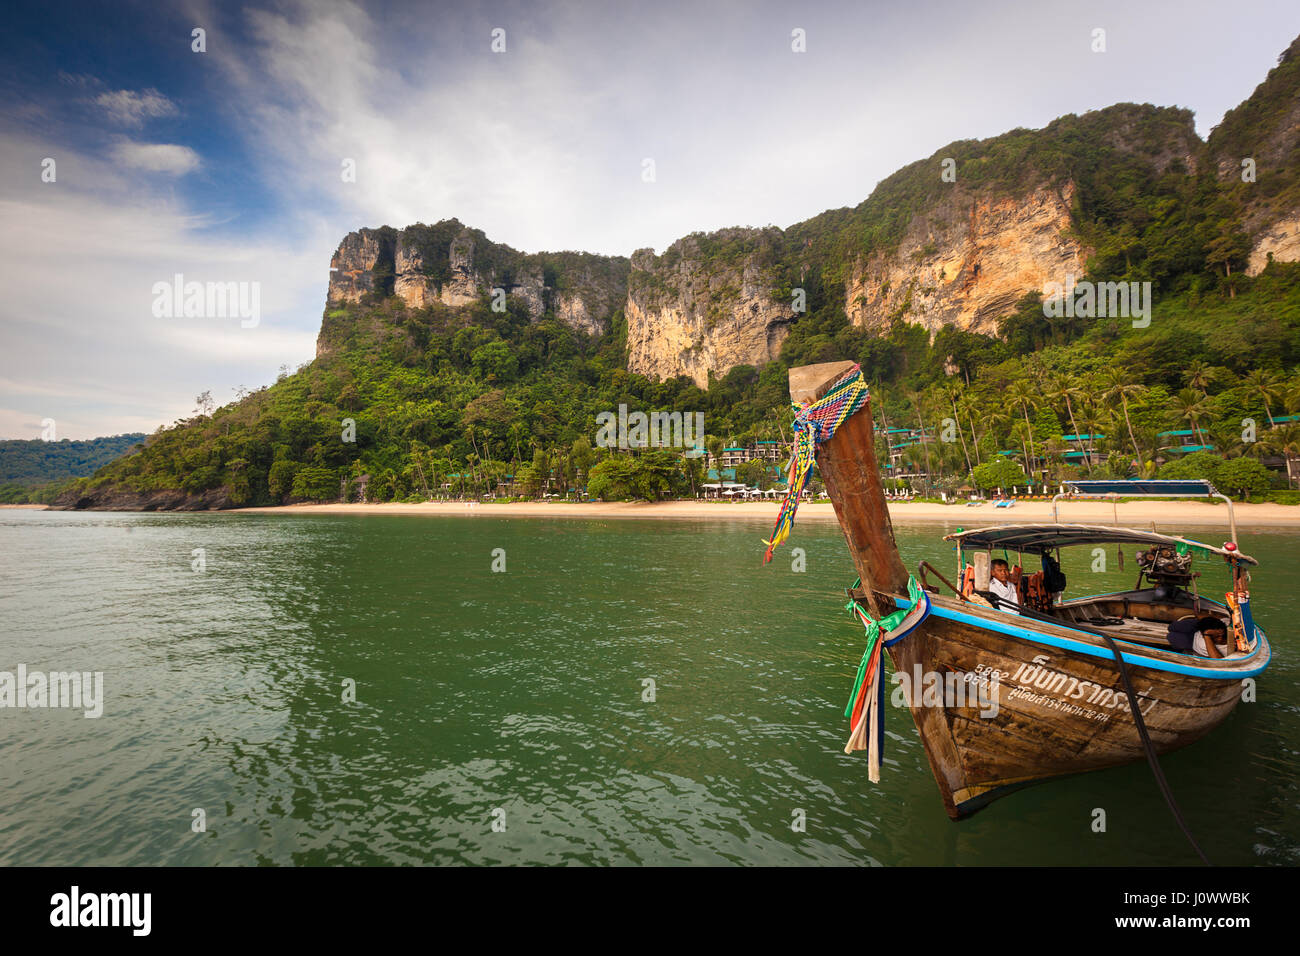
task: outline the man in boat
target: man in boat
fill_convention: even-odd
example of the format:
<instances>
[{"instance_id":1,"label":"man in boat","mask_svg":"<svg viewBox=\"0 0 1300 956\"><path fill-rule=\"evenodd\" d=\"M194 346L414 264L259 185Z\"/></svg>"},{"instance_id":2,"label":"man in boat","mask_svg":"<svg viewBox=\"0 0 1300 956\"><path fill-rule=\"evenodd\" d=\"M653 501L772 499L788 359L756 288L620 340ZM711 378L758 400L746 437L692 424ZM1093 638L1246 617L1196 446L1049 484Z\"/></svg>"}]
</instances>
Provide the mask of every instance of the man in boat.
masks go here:
<instances>
[{"instance_id":1,"label":"man in boat","mask_svg":"<svg viewBox=\"0 0 1300 956\"><path fill-rule=\"evenodd\" d=\"M1010 569L1007 561L1003 559L993 559L990 564L991 577L989 583L989 590L995 599L994 604L998 609L1011 614L1020 614L1016 608L1019 603L1016 585L1010 579Z\"/></svg>"},{"instance_id":2,"label":"man in boat","mask_svg":"<svg viewBox=\"0 0 1300 956\"><path fill-rule=\"evenodd\" d=\"M1168 635L1169 643L1173 649L1185 652L1191 652L1204 657L1219 659L1229 656L1227 628L1223 621L1211 616L1200 617L1189 616L1169 624Z\"/></svg>"}]
</instances>

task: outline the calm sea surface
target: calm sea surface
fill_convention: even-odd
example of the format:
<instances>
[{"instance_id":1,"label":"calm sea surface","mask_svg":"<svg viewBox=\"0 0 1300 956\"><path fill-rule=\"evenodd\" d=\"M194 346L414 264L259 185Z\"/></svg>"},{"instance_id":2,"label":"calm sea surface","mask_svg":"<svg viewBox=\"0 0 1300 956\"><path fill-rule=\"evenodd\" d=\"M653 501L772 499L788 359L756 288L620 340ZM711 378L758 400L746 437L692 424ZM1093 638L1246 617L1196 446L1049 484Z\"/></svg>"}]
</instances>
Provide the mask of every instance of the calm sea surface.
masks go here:
<instances>
[{"instance_id":1,"label":"calm sea surface","mask_svg":"<svg viewBox=\"0 0 1300 956\"><path fill-rule=\"evenodd\" d=\"M789 545L768 568L760 568L762 523L715 521L246 515L123 515L0 510L0 669L103 671L105 702L98 720L67 710L0 710L0 864L868 864L1151 865L1196 863L1144 763L1052 782L1014 794L958 825L947 820L911 718L891 707L881 785L868 783L865 753L846 757L844 706L863 646L862 628L841 607L854 574L834 523L802 521L790 545L806 549L807 573L793 573ZM1274 663L1259 681L1259 701L1242 705L1211 737L1161 760L1194 834L1215 864L1300 864L1300 589L1300 533L1244 534L1243 548L1261 560L1252 589L1254 615L1274 644ZM905 561L953 565L940 524L898 528ZM1073 595L1131 586L1134 571L1093 574L1086 549L1066 558ZM1106 809L1107 833L1091 832L1092 810ZM493 549L504 549L506 572L493 573ZM203 809L206 832L193 832L194 810ZM207 570L191 570L201 547ZM791 829L801 811L807 831Z\"/></svg>"}]
</instances>

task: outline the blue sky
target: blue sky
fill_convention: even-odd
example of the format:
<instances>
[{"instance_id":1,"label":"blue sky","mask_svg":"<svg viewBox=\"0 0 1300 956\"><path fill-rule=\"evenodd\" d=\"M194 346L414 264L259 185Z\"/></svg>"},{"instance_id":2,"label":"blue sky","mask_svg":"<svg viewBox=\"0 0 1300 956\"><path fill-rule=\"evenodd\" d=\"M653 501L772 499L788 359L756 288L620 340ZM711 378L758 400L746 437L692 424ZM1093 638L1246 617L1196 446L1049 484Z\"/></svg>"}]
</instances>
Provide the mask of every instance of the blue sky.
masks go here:
<instances>
[{"instance_id":1,"label":"blue sky","mask_svg":"<svg viewBox=\"0 0 1300 956\"><path fill-rule=\"evenodd\" d=\"M1202 136L1256 86L1300 28L1300 4L1267 0L1237 10L1206 2L786 3L211 3L127 3L11 4L0 53L0 438L40 437L42 419L54 418L60 439L153 429L192 412L195 395L208 388L219 403L312 359L333 249L348 230L456 217L521 250L572 249L627 255L640 246L661 249L688 232L734 225L788 225L830 208L860 203L880 178L956 139L981 138L1126 100L1192 108ZM261 321L246 329L237 318L158 318L151 309L153 285L179 273L193 281L260 283ZM191 52L193 28L206 29L206 53ZM505 53L490 51L493 28L505 29ZM343 159L356 160L356 183L341 181ZM805 30L807 53L790 49L795 28ZM1106 52L1090 49L1095 28L1106 30ZM643 159L655 160L656 182L641 180ZM56 161L56 181L40 179L45 158Z\"/></svg>"}]
</instances>

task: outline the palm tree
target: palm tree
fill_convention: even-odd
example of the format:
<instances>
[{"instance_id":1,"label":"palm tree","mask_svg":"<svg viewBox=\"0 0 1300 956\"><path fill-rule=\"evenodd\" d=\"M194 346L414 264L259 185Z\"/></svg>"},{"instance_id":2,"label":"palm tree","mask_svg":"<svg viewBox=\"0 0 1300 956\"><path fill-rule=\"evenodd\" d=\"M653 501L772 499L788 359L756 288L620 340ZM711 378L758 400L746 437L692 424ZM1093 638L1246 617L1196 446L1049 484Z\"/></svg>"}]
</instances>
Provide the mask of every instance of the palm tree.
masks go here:
<instances>
[{"instance_id":1,"label":"palm tree","mask_svg":"<svg viewBox=\"0 0 1300 956\"><path fill-rule=\"evenodd\" d=\"M1044 453L1051 466L1051 473L1054 481L1059 481L1064 474L1065 454L1071 447L1061 439L1053 437L1044 442Z\"/></svg>"},{"instance_id":2,"label":"palm tree","mask_svg":"<svg viewBox=\"0 0 1300 956\"><path fill-rule=\"evenodd\" d=\"M1289 413L1300 408L1300 369L1296 369L1280 388L1282 399L1284 406Z\"/></svg>"},{"instance_id":3,"label":"palm tree","mask_svg":"<svg viewBox=\"0 0 1300 956\"><path fill-rule=\"evenodd\" d=\"M1125 422L1138 466L1141 470L1143 459L1134 435L1128 408L1128 400L1139 396L1145 391L1145 387L1135 382L1130 374L1124 369L1112 366L1103 370L1100 377L1104 400L1114 402L1117 398L1122 408Z\"/></svg>"},{"instance_id":4,"label":"palm tree","mask_svg":"<svg viewBox=\"0 0 1300 956\"><path fill-rule=\"evenodd\" d=\"M974 450L976 464L981 464L978 436L975 426L976 410L977 401L971 393L965 393L959 398L958 403L962 411L966 415L968 424L972 433L972 446Z\"/></svg>"},{"instance_id":5,"label":"palm tree","mask_svg":"<svg viewBox=\"0 0 1300 956\"><path fill-rule=\"evenodd\" d=\"M1274 372L1262 369L1256 369L1242 378L1242 384L1259 393L1263 399L1270 427L1274 427L1275 423L1271 412L1270 403L1277 400L1281 394L1283 382L1281 376Z\"/></svg>"},{"instance_id":6,"label":"palm tree","mask_svg":"<svg viewBox=\"0 0 1300 956\"><path fill-rule=\"evenodd\" d=\"M517 419L509 426L509 437L513 441L515 454L513 461L517 466L521 458L520 449L520 440L526 434L527 429L523 421Z\"/></svg>"},{"instance_id":7,"label":"palm tree","mask_svg":"<svg viewBox=\"0 0 1300 956\"><path fill-rule=\"evenodd\" d=\"M1021 444L1023 449L1027 449L1031 448L1034 438L1031 426L1024 422L1020 421L1016 421L1012 426L1012 436L1016 438ZM1025 468L1026 473L1032 483L1035 476L1029 468ZM1027 460L1029 452L1026 450L1025 452Z\"/></svg>"},{"instance_id":8,"label":"palm tree","mask_svg":"<svg viewBox=\"0 0 1300 956\"><path fill-rule=\"evenodd\" d=\"M1026 462L1026 472L1032 479L1034 470L1034 461L1031 455L1031 444L1033 440L1033 432L1029 417L1029 408L1031 404L1036 404L1035 400L1039 394L1027 380L1019 379L1012 382L1006 393L1007 399L1011 402L1021 407L1024 420L1027 442L1025 446Z\"/></svg>"},{"instance_id":9,"label":"palm tree","mask_svg":"<svg viewBox=\"0 0 1300 956\"><path fill-rule=\"evenodd\" d=\"M1067 406L1067 411L1073 431L1076 436L1080 434L1076 421L1072 403L1072 398L1083 398L1084 392L1067 377L1063 374L1057 374L1050 380L1050 393L1064 400ZM1085 456L1085 462L1090 470L1092 465L1091 454L1091 438L1084 440L1083 445Z\"/></svg>"},{"instance_id":10,"label":"palm tree","mask_svg":"<svg viewBox=\"0 0 1300 956\"><path fill-rule=\"evenodd\" d=\"M1081 409L1079 417L1080 425L1089 438L1085 447L1091 447L1092 436L1097 435L1101 428L1101 420L1097 406L1090 402ZM1088 465L1090 472L1094 464L1090 453L1088 459Z\"/></svg>"},{"instance_id":11,"label":"palm tree","mask_svg":"<svg viewBox=\"0 0 1300 956\"><path fill-rule=\"evenodd\" d=\"M1191 362L1184 373L1185 382L1191 387L1203 393L1207 392L1209 386L1215 378L1215 369L1203 361L1198 359Z\"/></svg>"},{"instance_id":12,"label":"palm tree","mask_svg":"<svg viewBox=\"0 0 1300 956\"><path fill-rule=\"evenodd\" d=\"M958 401L963 391L960 385L955 383L950 383L943 387L943 393L952 406L956 430L961 441L962 452L965 459L967 475L971 474L972 468L964 437L960 427L960 414L958 406Z\"/></svg>"},{"instance_id":13,"label":"palm tree","mask_svg":"<svg viewBox=\"0 0 1300 956\"><path fill-rule=\"evenodd\" d=\"M410 445L411 468L417 474L424 489L426 500L432 500L432 495L422 464L422 459L430 450L418 442L411 440Z\"/></svg>"},{"instance_id":14,"label":"palm tree","mask_svg":"<svg viewBox=\"0 0 1300 956\"><path fill-rule=\"evenodd\" d=\"M880 410L880 433L883 437L885 445L885 466L891 466L893 461L893 448L889 430L890 428L884 407L882 402Z\"/></svg>"},{"instance_id":15,"label":"palm tree","mask_svg":"<svg viewBox=\"0 0 1300 956\"><path fill-rule=\"evenodd\" d=\"M1300 425L1293 423L1289 423L1276 430L1274 441L1276 448L1283 456L1287 465L1288 481L1290 485L1292 473L1296 471L1295 464L1300 458Z\"/></svg>"},{"instance_id":16,"label":"palm tree","mask_svg":"<svg viewBox=\"0 0 1300 956\"><path fill-rule=\"evenodd\" d=\"M938 444L937 449L939 457L939 468L942 482L946 484L951 476L957 476L963 474L962 467L964 456L963 451L953 442ZM963 473L969 476L970 472L969 468Z\"/></svg>"},{"instance_id":17,"label":"palm tree","mask_svg":"<svg viewBox=\"0 0 1300 956\"><path fill-rule=\"evenodd\" d=\"M473 453L466 458L470 466L473 478L476 491L478 487L478 476L476 464L481 459L475 438L475 429L473 425L466 425L466 432L467 436L471 442Z\"/></svg>"},{"instance_id":18,"label":"palm tree","mask_svg":"<svg viewBox=\"0 0 1300 956\"><path fill-rule=\"evenodd\" d=\"M1227 458L1245 455L1264 457L1273 453L1273 442L1269 433L1253 442L1244 442L1241 430L1230 424L1211 424L1204 429L1211 444Z\"/></svg>"},{"instance_id":19,"label":"palm tree","mask_svg":"<svg viewBox=\"0 0 1300 956\"><path fill-rule=\"evenodd\" d=\"M1000 406L996 406L984 414L984 420L988 427L985 436L992 435L995 440L992 454L995 461L997 454L1001 436L1005 434L1013 420L1010 412L1006 411Z\"/></svg>"},{"instance_id":20,"label":"palm tree","mask_svg":"<svg viewBox=\"0 0 1300 956\"><path fill-rule=\"evenodd\" d=\"M1196 391L1191 388L1186 388L1179 391L1174 398L1175 409L1179 412L1179 416L1191 423L1192 429L1198 440L1198 444L1206 444L1198 423L1207 415L1207 407L1204 394Z\"/></svg>"},{"instance_id":21,"label":"palm tree","mask_svg":"<svg viewBox=\"0 0 1300 956\"><path fill-rule=\"evenodd\" d=\"M930 464L928 445L924 428L924 416L921 395L916 392L909 392L909 397L913 405L920 434L918 441L925 455L926 469L926 488L927 492L932 475Z\"/></svg>"}]
</instances>

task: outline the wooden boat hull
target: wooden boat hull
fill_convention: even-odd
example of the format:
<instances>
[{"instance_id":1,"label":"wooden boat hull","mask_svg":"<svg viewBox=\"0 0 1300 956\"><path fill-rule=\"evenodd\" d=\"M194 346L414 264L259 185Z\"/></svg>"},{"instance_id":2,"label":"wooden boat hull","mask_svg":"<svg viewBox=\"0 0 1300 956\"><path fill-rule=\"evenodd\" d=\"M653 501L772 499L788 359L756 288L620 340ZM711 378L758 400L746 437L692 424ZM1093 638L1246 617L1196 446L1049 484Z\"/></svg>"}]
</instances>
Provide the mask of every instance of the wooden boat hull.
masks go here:
<instances>
[{"instance_id":1,"label":"wooden boat hull","mask_svg":"<svg viewBox=\"0 0 1300 956\"><path fill-rule=\"evenodd\" d=\"M1058 776L1120 765L1145 757L1112 651L1082 631L1033 622L1032 631L1021 618L991 610L975 609L936 597L931 615L909 637L888 648L896 671L908 676L906 697L949 817L960 820L1014 789ZM1270 656L1266 637L1257 629L1255 652L1243 659L1214 661L1120 644L1152 743L1159 754L1196 742L1224 720L1242 697L1244 680L1262 671ZM958 700L920 691L920 680L924 674L957 675L953 683L964 684L966 674L986 689L983 703L970 693Z\"/></svg>"}]
</instances>

